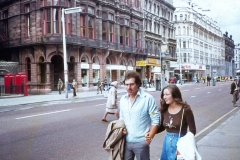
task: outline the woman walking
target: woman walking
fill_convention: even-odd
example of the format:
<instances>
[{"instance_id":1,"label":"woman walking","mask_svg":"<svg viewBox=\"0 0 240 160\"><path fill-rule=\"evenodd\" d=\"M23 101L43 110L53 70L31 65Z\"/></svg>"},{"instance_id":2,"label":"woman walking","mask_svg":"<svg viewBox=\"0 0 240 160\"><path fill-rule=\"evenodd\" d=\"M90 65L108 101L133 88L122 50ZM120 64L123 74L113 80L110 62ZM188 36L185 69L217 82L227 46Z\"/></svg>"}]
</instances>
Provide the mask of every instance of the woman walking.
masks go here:
<instances>
[{"instance_id":1,"label":"woman walking","mask_svg":"<svg viewBox=\"0 0 240 160\"><path fill-rule=\"evenodd\" d=\"M179 89L176 85L169 85L165 87L164 87L161 94L161 99L160 103L161 105L160 109L161 115L161 122L159 130L160 133L166 129L166 133L163 145L162 152L161 157L160 155L160 160L175 160L177 156L177 142L179 137L179 133L180 133L180 137L184 136L187 132L188 127L189 127L189 131L193 133L194 136L196 133L196 129L194 117L193 113L190 107L187 103L183 101L181 93ZM182 127L181 124L181 120L182 122ZM181 130L180 128L181 125Z\"/></svg>"},{"instance_id":2,"label":"woman walking","mask_svg":"<svg viewBox=\"0 0 240 160\"><path fill-rule=\"evenodd\" d=\"M116 81L112 82L110 85L111 87L108 94L108 97L106 105L106 110L104 115L102 119L102 121L107 122L109 122L106 119L107 115L110 114L115 114L118 120L119 118L118 108L117 101L117 88L118 82Z\"/></svg>"}]
</instances>

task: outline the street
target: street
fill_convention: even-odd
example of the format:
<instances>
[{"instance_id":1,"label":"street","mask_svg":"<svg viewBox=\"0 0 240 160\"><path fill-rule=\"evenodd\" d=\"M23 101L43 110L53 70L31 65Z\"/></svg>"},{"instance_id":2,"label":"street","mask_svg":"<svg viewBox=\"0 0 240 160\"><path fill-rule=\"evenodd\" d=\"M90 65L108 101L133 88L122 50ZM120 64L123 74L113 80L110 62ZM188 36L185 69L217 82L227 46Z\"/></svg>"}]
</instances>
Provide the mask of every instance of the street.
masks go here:
<instances>
[{"instance_id":1,"label":"street","mask_svg":"<svg viewBox=\"0 0 240 160\"><path fill-rule=\"evenodd\" d=\"M48 102L44 103L32 104L20 106L15 106L19 109L0 113L0 157L4 160L91 160L107 160L108 154L102 147L108 123L100 121L105 111L106 98L93 97L64 103L61 101L50 103ZM198 83L179 87L183 95L183 99L189 103L194 113L197 130L196 140L199 140L225 120L235 112L231 102L233 97L229 94L230 90L230 82L219 82L214 86L206 86L206 84ZM160 155L165 132L155 135L151 145L151 160L158 160ZM158 107L160 102L160 91L155 92L148 92L155 97ZM107 120L110 121L117 118L113 115L108 115ZM118 94L119 99L123 93Z\"/></svg>"}]
</instances>

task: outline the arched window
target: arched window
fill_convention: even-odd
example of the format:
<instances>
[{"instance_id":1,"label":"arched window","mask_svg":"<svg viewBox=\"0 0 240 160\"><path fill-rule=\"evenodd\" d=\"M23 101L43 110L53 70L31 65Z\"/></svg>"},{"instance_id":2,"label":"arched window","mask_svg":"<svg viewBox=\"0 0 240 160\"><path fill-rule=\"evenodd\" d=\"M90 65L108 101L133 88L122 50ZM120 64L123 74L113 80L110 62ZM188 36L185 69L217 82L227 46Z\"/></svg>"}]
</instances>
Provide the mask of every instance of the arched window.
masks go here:
<instances>
[{"instance_id":1,"label":"arched window","mask_svg":"<svg viewBox=\"0 0 240 160\"><path fill-rule=\"evenodd\" d=\"M182 22L183 19L183 15L181 13L180 15L180 19Z\"/></svg>"},{"instance_id":2,"label":"arched window","mask_svg":"<svg viewBox=\"0 0 240 160\"><path fill-rule=\"evenodd\" d=\"M186 35L186 29L184 25L183 30L183 35Z\"/></svg>"},{"instance_id":3,"label":"arched window","mask_svg":"<svg viewBox=\"0 0 240 160\"><path fill-rule=\"evenodd\" d=\"M128 62L128 66L133 66L132 61L130 59Z\"/></svg>"},{"instance_id":4,"label":"arched window","mask_svg":"<svg viewBox=\"0 0 240 160\"><path fill-rule=\"evenodd\" d=\"M106 64L111 64L111 61L109 57L107 57L106 62Z\"/></svg>"},{"instance_id":5,"label":"arched window","mask_svg":"<svg viewBox=\"0 0 240 160\"><path fill-rule=\"evenodd\" d=\"M81 59L81 63L88 63L88 60L86 56L83 56Z\"/></svg>"},{"instance_id":6,"label":"arched window","mask_svg":"<svg viewBox=\"0 0 240 160\"><path fill-rule=\"evenodd\" d=\"M31 81L31 61L29 57L27 57L25 61L26 61L26 68L28 79L28 81Z\"/></svg>"},{"instance_id":7,"label":"arched window","mask_svg":"<svg viewBox=\"0 0 240 160\"><path fill-rule=\"evenodd\" d=\"M95 56L93 60L93 63L98 64L99 64L99 60L97 56Z\"/></svg>"},{"instance_id":8,"label":"arched window","mask_svg":"<svg viewBox=\"0 0 240 160\"><path fill-rule=\"evenodd\" d=\"M189 35L189 27L187 27L187 35Z\"/></svg>"},{"instance_id":9,"label":"arched window","mask_svg":"<svg viewBox=\"0 0 240 160\"><path fill-rule=\"evenodd\" d=\"M124 65L125 67L125 62L122 58L120 64L120 65Z\"/></svg>"},{"instance_id":10,"label":"arched window","mask_svg":"<svg viewBox=\"0 0 240 160\"><path fill-rule=\"evenodd\" d=\"M178 30L178 35L181 35L181 29L179 25Z\"/></svg>"}]
</instances>

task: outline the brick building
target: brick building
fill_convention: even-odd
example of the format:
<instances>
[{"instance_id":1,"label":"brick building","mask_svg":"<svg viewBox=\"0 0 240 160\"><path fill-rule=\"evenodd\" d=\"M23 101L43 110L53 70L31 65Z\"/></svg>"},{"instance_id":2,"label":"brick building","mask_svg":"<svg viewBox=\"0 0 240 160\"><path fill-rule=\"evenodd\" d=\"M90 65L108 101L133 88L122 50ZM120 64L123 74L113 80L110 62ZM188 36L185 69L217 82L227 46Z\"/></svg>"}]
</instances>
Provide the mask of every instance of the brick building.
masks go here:
<instances>
[{"instance_id":1,"label":"brick building","mask_svg":"<svg viewBox=\"0 0 240 160\"><path fill-rule=\"evenodd\" d=\"M79 91L95 89L98 78L102 81L106 76L109 82L114 81L122 82L124 75L127 70L136 70L136 60L146 58L143 47L143 18L140 0L130 0L128 1L118 0L25 0L17 1L13 0L1 0L0 3L0 60L15 62L19 62L18 71L27 73L28 77L29 93L32 94L47 93L57 89L57 82L59 78L64 79L62 36L61 9L65 8L80 7L84 8L82 12L65 15L65 26L67 50L67 57L69 82L76 78Z\"/></svg>"}]
</instances>

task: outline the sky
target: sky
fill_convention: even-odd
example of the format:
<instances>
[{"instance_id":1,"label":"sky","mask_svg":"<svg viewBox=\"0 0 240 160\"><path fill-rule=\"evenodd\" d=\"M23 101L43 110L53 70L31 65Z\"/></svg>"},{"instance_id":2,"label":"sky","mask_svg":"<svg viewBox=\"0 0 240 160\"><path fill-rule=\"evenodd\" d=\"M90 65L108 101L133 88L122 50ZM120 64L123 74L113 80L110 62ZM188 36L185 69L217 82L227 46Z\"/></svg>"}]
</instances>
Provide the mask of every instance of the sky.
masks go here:
<instances>
[{"instance_id":1,"label":"sky","mask_svg":"<svg viewBox=\"0 0 240 160\"><path fill-rule=\"evenodd\" d=\"M240 43L240 0L200 0L202 1L196 0L192 0L192 2L198 5L198 7L204 9L202 10L207 10L209 9L210 11L204 12L202 12L215 21L216 21L221 30L224 35L227 30L228 34L228 38L231 34L233 39L235 44L236 44Z\"/></svg>"}]
</instances>

